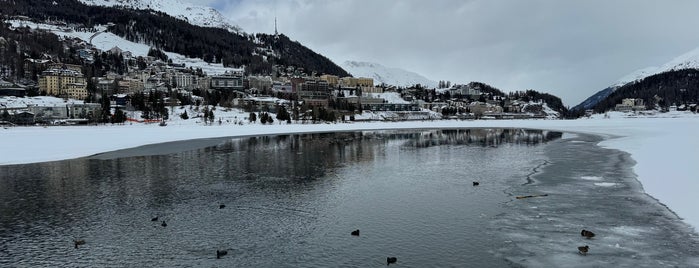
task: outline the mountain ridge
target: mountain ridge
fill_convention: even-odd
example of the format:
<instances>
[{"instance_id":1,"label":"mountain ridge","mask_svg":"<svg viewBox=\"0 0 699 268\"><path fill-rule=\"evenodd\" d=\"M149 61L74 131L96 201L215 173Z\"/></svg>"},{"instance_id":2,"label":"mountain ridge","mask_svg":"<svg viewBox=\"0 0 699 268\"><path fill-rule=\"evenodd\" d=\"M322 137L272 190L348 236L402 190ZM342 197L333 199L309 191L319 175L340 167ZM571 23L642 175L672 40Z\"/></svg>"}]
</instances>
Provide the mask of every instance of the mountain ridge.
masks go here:
<instances>
[{"instance_id":1,"label":"mountain ridge","mask_svg":"<svg viewBox=\"0 0 699 268\"><path fill-rule=\"evenodd\" d=\"M194 25L204 27L212 27L224 29L234 33L240 33L244 31L229 19L225 17L217 10L213 8L204 6L196 5L179 0L89 0L77 0L84 4L93 6L114 7L123 7L132 9L151 10L159 11L167 14L171 16L188 22Z\"/></svg>"},{"instance_id":2,"label":"mountain ridge","mask_svg":"<svg viewBox=\"0 0 699 268\"><path fill-rule=\"evenodd\" d=\"M680 55L660 66L651 66L637 70L621 78L614 84L611 86L622 86L632 82L638 81L650 76L666 72L687 69L699 69L699 47L694 49Z\"/></svg>"},{"instance_id":3,"label":"mountain ridge","mask_svg":"<svg viewBox=\"0 0 699 268\"><path fill-rule=\"evenodd\" d=\"M66 0L59 2L48 0L27 0L25 1L12 1L5 5L0 5L0 13L10 18L16 16L28 17L30 20L39 22L50 21L66 26L71 25L75 30L90 29L107 25L106 30L126 40L154 47L161 50L176 53L186 57L203 59L206 63L221 64L225 67L243 68L250 74L272 74L277 67L283 68L294 67L308 73L331 74L345 77L348 73L326 57L317 53L282 34L278 35L235 33L221 28L197 26L160 11L128 8L87 5L77 0Z\"/></svg>"},{"instance_id":4,"label":"mountain ridge","mask_svg":"<svg viewBox=\"0 0 699 268\"><path fill-rule=\"evenodd\" d=\"M682 54L659 66L652 66L636 70L622 77L613 84L589 97L582 102L571 109L571 110L580 111L591 109L604 100L618 89L624 86L641 81L646 78L659 74L674 71L690 69L699 69L699 47Z\"/></svg>"}]
</instances>

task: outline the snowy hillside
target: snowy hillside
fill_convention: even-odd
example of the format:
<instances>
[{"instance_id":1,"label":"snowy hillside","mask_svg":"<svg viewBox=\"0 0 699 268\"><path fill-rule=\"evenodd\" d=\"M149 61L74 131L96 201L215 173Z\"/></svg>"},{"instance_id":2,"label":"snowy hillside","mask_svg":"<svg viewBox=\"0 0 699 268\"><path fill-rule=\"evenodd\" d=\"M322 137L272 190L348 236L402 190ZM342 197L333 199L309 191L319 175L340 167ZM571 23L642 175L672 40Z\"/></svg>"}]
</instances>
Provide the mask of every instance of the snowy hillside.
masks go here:
<instances>
[{"instance_id":1,"label":"snowy hillside","mask_svg":"<svg viewBox=\"0 0 699 268\"><path fill-rule=\"evenodd\" d=\"M649 76L669 71L685 69L699 69L699 47L686 53L681 55L666 63L660 66L650 67L644 68L633 72L623 77L616 82L613 86L619 87L631 82L637 81Z\"/></svg>"},{"instance_id":2,"label":"snowy hillside","mask_svg":"<svg viewBox=\"0 0 699 268\"><path fill-rule=\"evenodd\" d=\"M107 51L115 47L117 47L124 51L129 51L135 56L146 56L151 46L129 41L109 32L105 32L105 27L101 26L97 26L94 32L75 31L71 30L67 31L59 26L14 20L9 20L5 23L9 23L14 27L29 27L33 29L40 29L49 31L63 38L77 38L92 44L98 49L103 51ZM197 58L188 58L183 55L165 51L166 55L175 63L184 63L186 67L200 68L206 73L210 75L222 74L228 71L239 71L239 69L225 67L220 63L208 63L201 59Z\"/></svg>"},{"instance_id":3,"label":"snowy hillside","mask_svg":"<svg viewBox=\"0 0 699 268\"><path fill-rule=\"evenodd\" d=\"M385 92L383 93L365 93L365 96L373 98L379 98L384 99L387 103L402 104L406 104L411 103L400 97L400 93L394 92Z\"/></svg>"},{"instance_id":4,"label":"snowy hillside","mask_svg":"<svg viewBox=\"0 0 699 268\"><path fill-rule=\"evenodd\" d=\"M437 87L438 83L423 76L416 73L397 68L391 68L375 63L351 61L346 61L340 65L340 66L355 77L366 77L374 79L374 84L377 85L383 83L396 86L405 87L411 86L418 84L431 88Z\"/></svg>"},{"instance_id":5,"label":"snowy hillside","mask_svg":"<svg viewBox=\"0 0 699 268\"><path fill-rule=\"evenodd\" d=\"M121 6L134 9L151 9L157 11L163 12L171 16L187 21L191 24L204 27L212 27L225 29L232 32L237 33L243 30L226 18L216 10L210 7L195 5L179 0L78 0L86 5L105 6L112 7L117 6Z\"/></svg>"},{"instance_id":6,"label":"snowy hillside","mask_svg":"<svg viewBox=\"0 0 699 268\"><path fill-rule=\"evenodd\" d=\"M581 110L590 109L619 88L629 83L641 80L647 77L664 72L685 69L699 69L699 47L693 50L681 55L666 63L660 66L653 66L637 70L621 78L611 86L600 91L588 98L578 105L572 108L572 110Z\"/></svg>"}]
</instances>

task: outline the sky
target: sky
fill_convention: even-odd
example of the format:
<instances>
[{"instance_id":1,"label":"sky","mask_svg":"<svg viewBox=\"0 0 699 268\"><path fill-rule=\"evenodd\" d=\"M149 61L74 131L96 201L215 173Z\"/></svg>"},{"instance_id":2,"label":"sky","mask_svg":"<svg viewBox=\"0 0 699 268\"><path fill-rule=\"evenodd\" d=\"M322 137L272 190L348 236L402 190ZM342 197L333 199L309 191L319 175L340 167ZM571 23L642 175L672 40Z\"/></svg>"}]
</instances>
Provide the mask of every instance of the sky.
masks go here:
<instances>
[{"instance_id":1,"label":"sky","mask_svg":"<svg viewBox=\"0 0 699 268\"><path fill-rule=\"evenodd\" d=\"M651 66L657 66L699 46L699 17L695 14L699 7L699 1L687 0L664 1L656 0L596 0L574 1L544 0L433 0L374 1L370 0L203 0L185 0L215 8L249 33L273 33L275 16L279 31L339 64L347 60L366 61L416 72L436 81L447 80L453 83L485 82L506 92L531 89L556 95L562 98L564 104L572 107L598 91L611 85L622 77L636 70Z\"/></svg>"}]
</instances>

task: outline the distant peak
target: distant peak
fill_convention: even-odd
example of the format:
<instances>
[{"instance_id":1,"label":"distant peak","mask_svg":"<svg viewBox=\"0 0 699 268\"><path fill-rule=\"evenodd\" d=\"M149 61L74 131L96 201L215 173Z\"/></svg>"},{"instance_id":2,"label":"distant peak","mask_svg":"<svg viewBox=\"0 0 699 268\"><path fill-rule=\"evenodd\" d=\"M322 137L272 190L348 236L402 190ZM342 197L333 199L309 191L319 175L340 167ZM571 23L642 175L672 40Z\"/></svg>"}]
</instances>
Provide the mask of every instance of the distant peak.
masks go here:
<instances>
[{"instance_id":1,"label":"distant peak","mask_svg":"<svg viewBox=\"0 0 699 268\"><path fill-rule=\"evenodd\" d=\"M356 77L364 77L373 78L375 84L384 84L402 87L412 86L418 84L428 87L433 88L437 86L437 82L429 79L419 74L399 68L390 68L377 63L357 61L350 61L348 60L341 64L341 67Z\"/></svg>"},{"instance_id":2,"label":"distant peak","mask_svg":"<svg viewBox=\"0 0 699 268\"><path fill-rule=\"evenodd\" d=\"M346 61L342 64L344 65L356 67L384 67L381 65L376 63L357 61Z\"/></svg>"},{"instance_id":3,"label":"distant peak","mask_svg":"<svg viewBox=\"0 0 699 268\"><path fill-rule=\"evenodd\" d=\"M686 69L699 69L699 47L694 49L679 56L660 66L647 67L642 69L637 70L623 77L616 82L612 87L619 87L631 82L637 81L653 75L665 72Z\"/></svg>"}]
</instances>

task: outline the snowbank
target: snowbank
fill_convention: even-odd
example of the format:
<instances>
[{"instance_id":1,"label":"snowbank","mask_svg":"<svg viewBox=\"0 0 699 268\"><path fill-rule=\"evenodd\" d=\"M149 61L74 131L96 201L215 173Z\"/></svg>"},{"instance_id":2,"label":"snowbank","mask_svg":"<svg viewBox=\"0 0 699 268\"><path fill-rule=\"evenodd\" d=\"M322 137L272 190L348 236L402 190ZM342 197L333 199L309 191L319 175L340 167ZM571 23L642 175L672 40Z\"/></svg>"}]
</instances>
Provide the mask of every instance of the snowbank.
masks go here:
<instances>
[{"instance_id":1,"label":"snowbank","mask_svg":"<svg viewBox=\"0 0 699 268\"><path fill-rule=\"evenodd\" d=\"M164 128L154 124L87 126L19 127L0 129L0 164L5 165L69 159L115 150L150 144L181 140L216 137L289 133L350 131L355 130L425 128L445 128L500 127L531 128L597 134L608 137L599 145L628 152L637 163L634 169L646 192L670 208L692 226L699 227L699 210L693 207L699 202L699 164L699 139L695 139L699 131L699 116L686 113L657 114L657 117L627 118L614 114L605 118L597 118L573 120L524 120L432 121L340 123L336 124L288 124L276 121L273 125L249 124L245 120L243 125L227 123L204 126L196 119L176 120ZM246 114L232 111L228 114L219 110L215 115L240 119ZM673 118L657 118L661 116Z\"/></svg>"}]
</instances>

